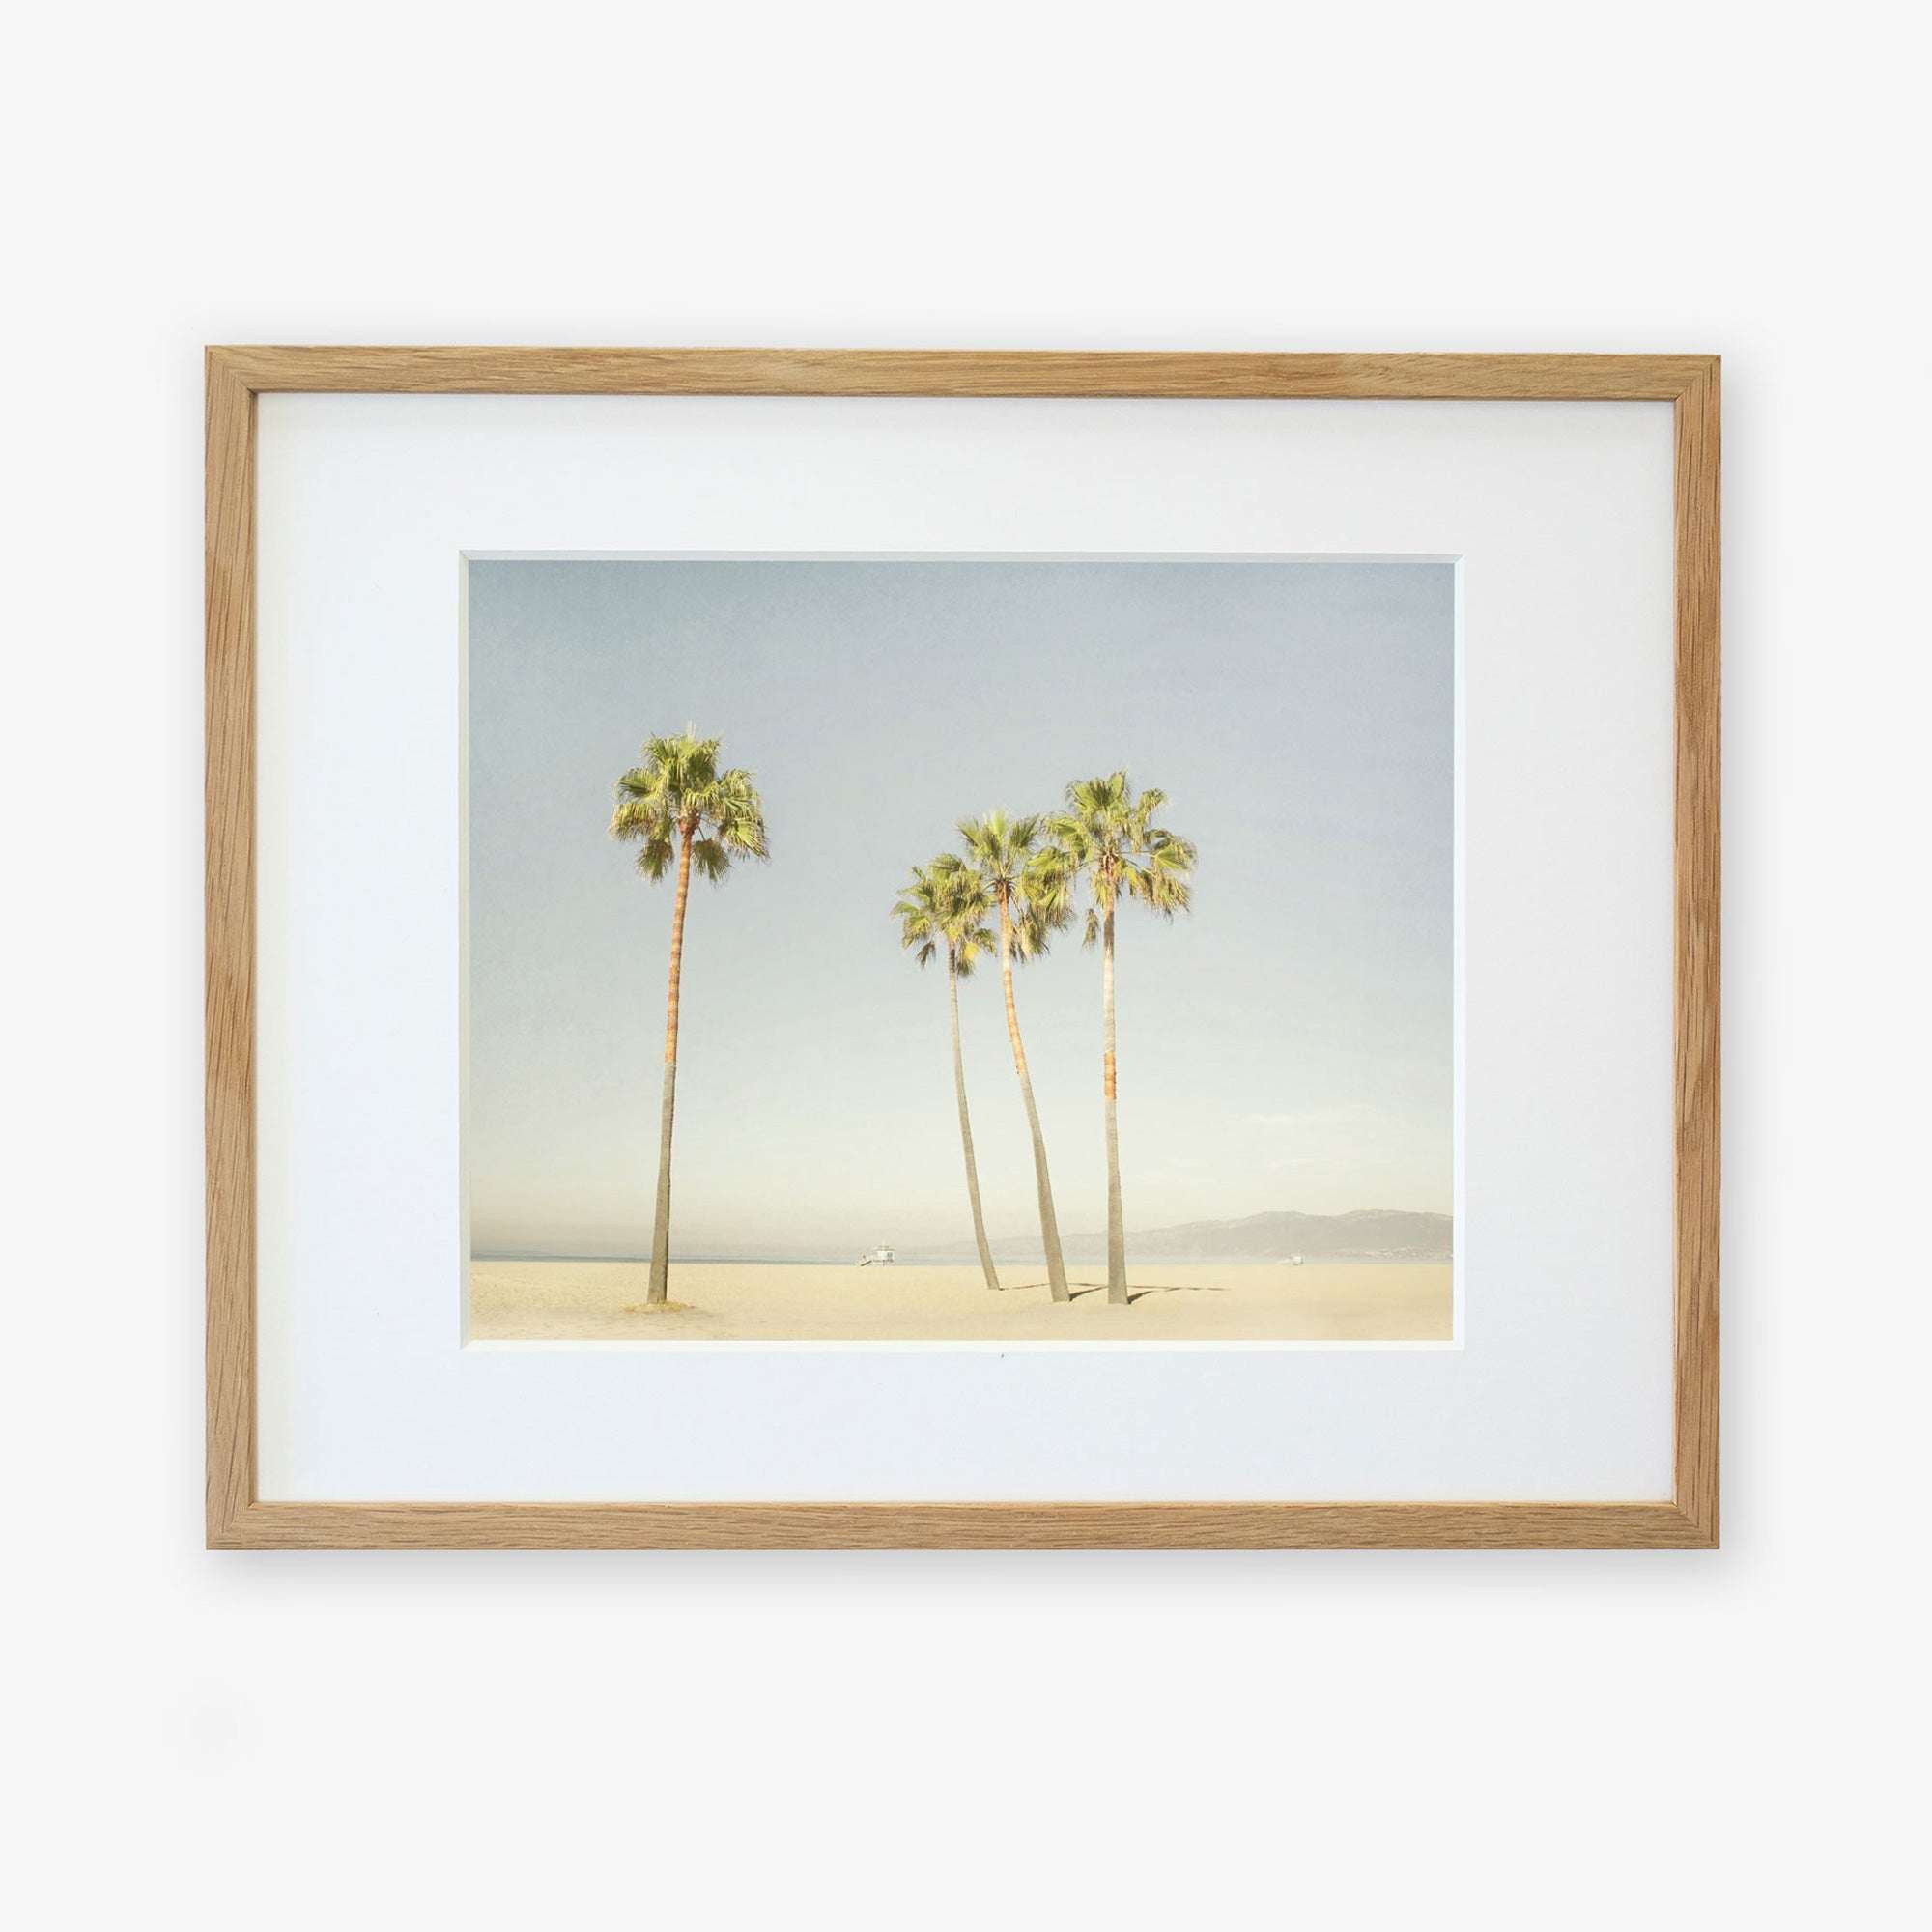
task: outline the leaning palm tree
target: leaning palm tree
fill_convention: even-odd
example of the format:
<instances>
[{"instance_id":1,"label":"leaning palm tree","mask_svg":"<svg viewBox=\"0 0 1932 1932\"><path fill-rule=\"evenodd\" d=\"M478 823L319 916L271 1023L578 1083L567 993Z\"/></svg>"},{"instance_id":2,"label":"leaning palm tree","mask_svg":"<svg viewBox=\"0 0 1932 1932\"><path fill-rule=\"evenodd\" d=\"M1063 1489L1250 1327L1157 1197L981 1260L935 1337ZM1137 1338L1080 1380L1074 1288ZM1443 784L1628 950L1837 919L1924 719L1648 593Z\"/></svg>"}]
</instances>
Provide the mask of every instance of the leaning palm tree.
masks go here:
<instances>
[{"instance_id":1,"label":"leaning palm tree","mask_svg":"<svg viewBox=\"0 0 1932 1932\"><path fill-rule=\"evenodd\" d=\"M1058 856L1042 844L1042 820L1035 814L1014 819L997 810L979 820L961 820L958 829L966 850L966 861L994 910L1009 1036L1031 1134L1041 1232L1051 1294L1055 1301L1070 1301L1042 1134L1016 1011L1012 965L1044 951L1049 931L1065 922L1065 890L1057 875Z\"/></svg>"},{"instance_id":2,"label":"leaning palm tree","mask_svg":"<svg viewBox=\"0 0 1932 1932\"><path fill-rule=\"evenodd\" d=\"M609 830L614 838L642 841L637 868L654 883L663 880L675 859L676 882L670 941L658 1170L648 1304L662 1304L668 1299L671 1155L676 1074L682 949L690 880L694 867L713 883L722 882L737 858L769 856L761 803L749 770L718 768L719 739L697 739L688 726L685 734L647 739L639 762L615 781L616 806Z\"/></svg>"},{"instance_id":3,"label":"leaning palm tree","mask_svg":"<svg viewBox=\"0 0 1932 1932\"><path fill-rule=\"evenodd\" d=\"M947 967L952 1056L959 1126L976 1244L987 1288L998 1291L1001 1286L986 1236L965 1084L958 1001L958 980L971 975L976 959L995 946L994 934L984 922L993 907L982 884L956 855L942 854L925 867L915 867L892 911L900 923L903 948L917 949L916 959L923 969L944 952Z\"/></svg>"},{"instance_id":4,"label":"leaning palm tree","mask_svg":"<svg viewBox=\"0 0 1932 1932\"><path fill-rule=\"evenodd\" d=\"M1061 863L1041 869L1049 890L1084 879L1090 895L1084 944L1102 948L1103 1091L1108 1188L1108 1300L1119 1305L1128 1302L1118 1138L1115 1010L1115 914L1121 897L1135 898L1167 920L1190 905L1195 846L1152 822L1152 815L1165 802L1165 793L1151 787L1136 797L1124 772L1075 781L1065 788L1067 810L1049 818L1049 831Z\"/></svg>"}]
</instances>

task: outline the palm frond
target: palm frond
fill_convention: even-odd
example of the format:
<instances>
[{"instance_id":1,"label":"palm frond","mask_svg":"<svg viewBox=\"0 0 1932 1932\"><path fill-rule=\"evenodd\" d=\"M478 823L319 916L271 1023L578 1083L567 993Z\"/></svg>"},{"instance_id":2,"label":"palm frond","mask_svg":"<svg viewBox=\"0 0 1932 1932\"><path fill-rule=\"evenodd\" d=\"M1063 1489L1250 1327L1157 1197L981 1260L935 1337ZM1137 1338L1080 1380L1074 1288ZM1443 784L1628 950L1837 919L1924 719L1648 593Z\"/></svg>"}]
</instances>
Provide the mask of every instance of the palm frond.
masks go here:
<instances>
[{"instance_id":1,"label":"palm frond","mask_svg":"<svg viewBox=\"0 0 1932 1932\"><path fill-rule=\"evenodd\" d=\"M1074 878L1085 882L1089 903L1089 944L1096 922L1110 917L1122 895L1138 900L1167 919L1191 905L1191 873L1197 856L1193 844L1152 821L1152 814L1166 803L1167 793L1152 786L1136 796L1124 770L1104 776L1075 780L1065 787L1066 810L1052 816L1049 826L1057 864L1068 875L1067 892Z\"/></svg>"},{"instance_id":2,"label":"palm frond","mask_svg":"<svg viewBox=\"0 0 1932 1932\"><path fill-rule=\"evenodd\" d=\"M997 949L997 938L990 926L975 925L963 931L954 944L952 955L954 971L961 979L971 977L980 956L992 954Z\"/></svg>"},{"instance_id":3,"label":"palm frond","mask_svg":"<svg viewBox=\"0 0 1932 1932\"><path fill-rule=\"evenodd\" d=\"M668 833L660 833L647 838L637 859L637 868L654 882L662 880L670 867L674 856L674 846Z\"/></svg>"},{"instance_id":4,"label":"palm frond","mask_svg":"<svg viewBox=\"0 0 1932 1932\"><path fill-rule=\"evenodd\" d=\"M1070 922L1071 914L1065 911L1057 912L1023 901L1014 910L1010 922L1013 959L1015 963L1024 964L1044 955L1049 949L1052 935Z\"/></svg>"},{"instance_id":5,"label":"palm frond","mask_svg":"<svg viewBox=\"0 0 1932 1932\"><path fill-rule=\"evenodd\" d=\"M732 856L729 847L718 837L707 837L694 840L691 849L694 869L701 876L712 883L721 882L728 872Z\"/></svg>"},{"instance_id":6,"label":"palm frond","mask_svg":"<svg viewBox=\"0 0 1932 1932\"><path fill-rule=\"evenodd\" d=\"M641 792L626 792L626 781L633 775L627 774L625 779L618 781L618 797L610 828L611 836L618 838L650 837L668 827L672 821L661 799Z\"/></svg>"},{"instance_id":7,"label":"palm frond","mask_svg":"<svg viewBox=\"0 0 1932 1932\"><path fill-rule=\"evenodd\" d=\"M991 945L993 937L983 922L992 907L980 877L955 855L942 854L924 867L914 867L891 913L900 923L902 948L921 946L920 964L926 964L933 945L943 946L963 976L970 973L974 953Z\"/></svg>"},{"instance_id":8,"label":"palm frond","mask_svg":"<svg viewBox=\"0 0 1932 1932\"><path fill-rule=\"evenodd\" d=\"M958 830L966 857L955 864L977 881L982 914L1000 910L1011 921L1036 891L1044 901L1052 897L1050 864L1041 848L1045 821L1036 813L1013 818L997 810L979 819L960 820Z\"/></svg>"},{"instance_id":9,"label":"palm frond","mask_svg":"<svg viewBox=\"0 0 1932 1932\"><path fill-rule=\"evenodd\" d=\"M609 832L614 838L642 840L638 868L654 880L665 877L677 843L689 846L693 867L712 882L723 881L738 857L768 858L769 850L762 805L750 770L719 768L720 739L700 738L689 732L647 738L638 763L615 781L615 806Z\"/></svg>"}]
</instances>

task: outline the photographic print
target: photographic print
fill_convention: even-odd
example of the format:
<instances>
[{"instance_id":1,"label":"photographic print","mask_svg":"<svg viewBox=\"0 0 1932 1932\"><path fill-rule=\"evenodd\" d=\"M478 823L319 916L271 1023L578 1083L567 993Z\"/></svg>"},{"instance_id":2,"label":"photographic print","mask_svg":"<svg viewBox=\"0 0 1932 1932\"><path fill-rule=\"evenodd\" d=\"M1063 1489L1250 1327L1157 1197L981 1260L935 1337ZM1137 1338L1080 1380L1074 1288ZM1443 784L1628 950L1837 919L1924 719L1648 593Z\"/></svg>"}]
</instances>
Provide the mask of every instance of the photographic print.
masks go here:
<instances>
[{"instance_id":1,"label":"photographic print","mask_svg":"<svg viewBox=\"0 0 1932 1932\"><path fill-rule=\"evenodd\" d=\"M473 557L467 565L469 1332L473 1340L748 1344L1448 1344L1453 1340L1456 566L1439 558Z\"/></svg>"}]
</instances>

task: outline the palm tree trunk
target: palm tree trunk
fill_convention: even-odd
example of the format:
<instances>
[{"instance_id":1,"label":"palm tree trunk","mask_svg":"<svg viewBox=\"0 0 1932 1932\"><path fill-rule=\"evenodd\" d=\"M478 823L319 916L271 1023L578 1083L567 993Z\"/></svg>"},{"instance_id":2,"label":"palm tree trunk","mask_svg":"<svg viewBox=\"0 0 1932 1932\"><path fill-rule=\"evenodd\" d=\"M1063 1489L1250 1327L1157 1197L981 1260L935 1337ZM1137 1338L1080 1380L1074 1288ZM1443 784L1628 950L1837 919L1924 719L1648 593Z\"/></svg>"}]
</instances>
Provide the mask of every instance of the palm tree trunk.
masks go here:
<instances>
[{"instance_id":1,"label":"palm tree trunk","mask_svg":"<svg viewBox=\"0 0 1932 1932\"><path fill-rule=\"evenodd\" d=\"M985 1229L965 1085L958 1004L956 961L949 959L949 988L952 1055L961 1139L976 1242L987 1288L998 1291L1001 1285L991 1253Z\"/></svg>"},{"instance_id":2,"label":"palm tree trunk","mask_svg":"<svg viewBox=\"0 0 1932 1932\"><path fill-rule=\"evenodd\" d=\"M653 1240L647 1304L663 1304L668 1298L672 1145L682 946L690 878L693 832L684 827L678 866L669 958L658 1171Z\"/></svg>"},{"instance_id":3,"label":"palm tree trunk","mask_svg":"<svg viewBox=\"0 0 1932 1932\"><path fill-rule=\"evenodd\" d=\"M1070 1301L1052 1195L1045 1150L1017 1017L1010 954L1010 924L1007 907L1003 901L1000 907L1000 950L1007 1019L1013 1058L1022 1092L1031 1135L1043 1244L1052 1299L1057 1302Z\"/></svg>"},{"instance_id":4,"label":"palm tree trunk","mask_svg":"<svg viewBox=\"0 0 1932 1932\"><path fill-rule=\"evenodd\" d=\"M1124 1238L1118 1141L1115 1005L1115 932L1113 909L1110 905L1104 917L1102 960L1103 980L1103 1086L1107 1169L1108 1302L1125 1306L1129 1300L1125 1268Z\"/></svg>"}]
</instances>

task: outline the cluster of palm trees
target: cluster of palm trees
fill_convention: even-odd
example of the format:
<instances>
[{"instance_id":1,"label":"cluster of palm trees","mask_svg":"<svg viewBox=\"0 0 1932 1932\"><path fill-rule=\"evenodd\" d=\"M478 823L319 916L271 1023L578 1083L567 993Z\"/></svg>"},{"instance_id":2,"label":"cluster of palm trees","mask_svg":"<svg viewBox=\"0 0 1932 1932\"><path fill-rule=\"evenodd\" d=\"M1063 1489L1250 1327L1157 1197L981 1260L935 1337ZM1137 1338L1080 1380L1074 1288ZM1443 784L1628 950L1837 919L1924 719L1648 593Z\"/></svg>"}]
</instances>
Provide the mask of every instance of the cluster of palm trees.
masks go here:
<instances>
[{"instance_id":1,"label":"cluster of palm trees","mask_svg":"<svg viewBox=\"0 0 1932 1932\"><path fill-rule=\"evenodd\" d=\"M1069 783L1061 811L1013 817L999 811L958 825L962 847L914 870L892 911L921 966L942 957L946 961L957 1108L977 1249L988 1288L1001 1287L986 1236L964 1079L957 986L983 954L997 954L1009 1037L1030 1132L1048 1280L1054 1301L1070 1300L1044 1144L1018 1019L1013 969L1044 953L1051 936L1071 923L1084 892L1086 944L1101 953L1104 1110L1108 1182L1108 1299L1128 1300L1118 1150L1115 1031L1115 916L1122 902L1139 902L1166 920L1189 905L1195 847L1152 820L1166 796L1152 787L1136 796L1123 772ZM617 779L611 835L639 844L637 868L654 883L675 873L663 1067L658 1175L647 1303L668 1300L672 1151L682 952L692 873L721 883L739 861L769 856L762 803L749 771L720 765L721 740L697 738L689 726L684 733L647 739L639 762Z\"/></svg>"},{"instance_id":2,"label":"cluster of palm trees","mask_svg":"<svg viewBox=\"0 0 1932 1932\"><path fill-rule=\"evenodd\" d=\"M964 1078L957 986L983 954L996 953L1002 978L1008 1034L1031 1137L1039 1218L1050 1292L1055 1302L1070 1300L1045 1148L1020 1028L1014 990L1014 967L1043 954L1051 935L1073 922L1076 899L1085 892L1085 944L1101 952L1102 1079L1107 1176L1108 1301L1124 1305L1128 1298L1118 1138L1115 1001L1116 914L1122 902L1138 902L1166 920L1190 905L1195 846L1153 821L1166 794L1151 787L1136 795L1124 771L1068 783L1062 811L1014 817L998 811L958 824L961 849L916 867L892 911L921 966L945 958L957 1107L977 1251L988 1288L1001 1287L985 1231Z\"/></svg>"}]
</instances>

